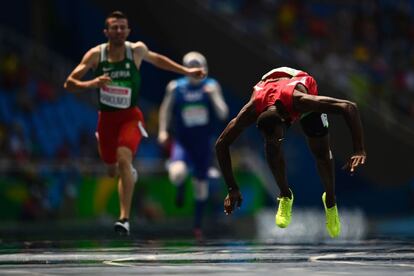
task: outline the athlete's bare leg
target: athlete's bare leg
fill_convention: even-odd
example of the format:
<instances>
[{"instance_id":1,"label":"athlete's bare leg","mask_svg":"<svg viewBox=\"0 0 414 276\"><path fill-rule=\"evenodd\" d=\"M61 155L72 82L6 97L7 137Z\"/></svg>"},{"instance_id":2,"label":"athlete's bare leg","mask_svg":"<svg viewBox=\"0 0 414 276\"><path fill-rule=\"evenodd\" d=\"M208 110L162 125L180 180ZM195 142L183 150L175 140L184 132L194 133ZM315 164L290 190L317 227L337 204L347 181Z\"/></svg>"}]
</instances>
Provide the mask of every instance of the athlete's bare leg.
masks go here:
<instances>
[{"instance_id":1,"label":"athlete's bare leg","mask_svg":"<svg viewBox=\"0 0 414 276\"><path fill-rule=\"evenodd\" d=\"M280 191L280 197L287 197L291 198L291 193L289 189L286 172L286 168L285 161L281 145L283 140L283 129L281 126L277 126L275 132L271 135L264 135L265 145L265 154L267 162L275 179Z\"/></svg>"},{"instance_id":2,"label":"athlete's bare leg","mask_svg":"<svg viewBox=\"0 0 414 276\"><path fill-rule=\"evenodd\" d=\"M126 218L129 219L132 200L134 188L134 184L135 185L131 169L133 155L130 149L126 147L119 147L117 150L117 157L119 174L118 189L120 204L120 214L119 218L122 219Z\"/></svg>"},{"instance_id":3,"label":"athlete's bare leg","mask_svg":"<svg viewBox=\"0 0 414 276\"><path fill-rule=\"evenodd\" d=\"M326 192L326 204L328 208L332 207L336 204L335 193L335 175L332 154L330 150L329 133L323 137L308 137L308 143L317 163L317 168L323 185Z\"/></svg>"}]
</instances>

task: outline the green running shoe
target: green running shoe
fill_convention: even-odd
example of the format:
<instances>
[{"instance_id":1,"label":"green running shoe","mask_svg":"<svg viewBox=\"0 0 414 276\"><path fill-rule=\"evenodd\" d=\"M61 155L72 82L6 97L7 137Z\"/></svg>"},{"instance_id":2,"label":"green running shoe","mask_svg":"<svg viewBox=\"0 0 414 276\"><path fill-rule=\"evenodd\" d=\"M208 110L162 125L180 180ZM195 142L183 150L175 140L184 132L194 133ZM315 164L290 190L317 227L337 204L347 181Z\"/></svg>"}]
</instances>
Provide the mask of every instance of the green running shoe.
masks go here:
<instances>
[{"instance_id":1,"label":"green running shoe","mask_svg":"<svg viewBox=\"0 0 414 276\"><path fill-rule=\"evenodd\" d=\"M323 193L322 198L323 204L325 209L326 217L326 226L328 233L332 239L333 238L338 237L341 231L341 225L338 212L337 205L334 206L330 208L327 208L326 203L326 193Z\"/></svg>"},{"instance_id":2,"label":"green running shoe","mask_svg":"<svg viewBox=\"0 0 414 276\"><path fill-rule=\"evenodd\" d=\"M293 194L294 193L290 190L292 198L286 197L276 198L279 202L279 204L277 212L275 218L275 224L281 228L285 228L290 224L291 220L292 207L294 198Z\"/></svg>"}]
</instances>

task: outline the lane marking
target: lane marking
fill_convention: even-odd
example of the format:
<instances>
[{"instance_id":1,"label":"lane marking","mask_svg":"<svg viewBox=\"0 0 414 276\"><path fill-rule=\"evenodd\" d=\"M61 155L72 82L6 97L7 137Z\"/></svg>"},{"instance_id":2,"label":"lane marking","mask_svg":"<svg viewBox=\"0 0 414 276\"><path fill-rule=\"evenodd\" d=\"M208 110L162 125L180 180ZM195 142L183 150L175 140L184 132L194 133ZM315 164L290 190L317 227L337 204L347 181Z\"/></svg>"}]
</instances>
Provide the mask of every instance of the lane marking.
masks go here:
<instances>
[{"instance_id":1,"label":"lane marking","mask_svg":"<svg viewBox=\"0 0 414 276\"><path fill-rule=\"evenodd\" d=\"M388 257L380 254L376 260L375 257L365 261L340 260L334 260L336 259L358 256L364 257L365 256L369 257L368 252L350 252L343 254L328 254L308 257L310 262L316 262L323 263L321 262L340 264L360 265L365 266L379 266L377 265L386 266L391 266L410 267L414 268L414 264L402 263L395 263L396 261L400 261L401 257ZM387 263L383 261L391 262L393 263Z\"/></svg>"}]
</instances>

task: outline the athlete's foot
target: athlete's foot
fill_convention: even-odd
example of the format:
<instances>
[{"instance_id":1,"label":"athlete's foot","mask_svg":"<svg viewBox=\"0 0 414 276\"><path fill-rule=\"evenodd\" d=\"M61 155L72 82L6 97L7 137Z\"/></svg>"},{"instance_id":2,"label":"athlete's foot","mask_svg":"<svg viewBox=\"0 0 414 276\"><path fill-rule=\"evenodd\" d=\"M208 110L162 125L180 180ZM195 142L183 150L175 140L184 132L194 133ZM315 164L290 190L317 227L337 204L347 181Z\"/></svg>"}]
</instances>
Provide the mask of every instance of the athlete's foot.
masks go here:
<instances>
[{"instance_id":1,"label":"athlete's foot","mask_svg":"<svg viewBox=\"0 0 414 276\"><path fill-rule=\"evenodd\" d=\"M290 189L291 194L291 198L287 197L280 197L276 199L279 201L279 204L277 212L275 218L275 224L281 228L285 228L290 224L291 220L292 207L294 198L293 193Z\"/></svg>"},{"instance_id":2,"label":"athlete's foot","mask_svg":"<svg viewBox=\"0 0 414 276\"><path fill-rule=\"evenodd\" d=\"M121 236L128 236L130 232L130 228L128 219L124 218L125 219L119 219L119 220L115 222L114 227L114 231Z\"/></svg>"},{"instance_id":3,"label":"athlete's foot","mask_svg":"<svg viewBox=\"0 0 414 276\"><path fill-rule=\"evenodd\" d=\"M340 234L341 229L341 225L337 207L336 203L333 207L327 209L326 200L326 193L323 193L322 198L326 216L326 228L330 237L334 238L339 236Z\"/></svg>"}]
</instances>

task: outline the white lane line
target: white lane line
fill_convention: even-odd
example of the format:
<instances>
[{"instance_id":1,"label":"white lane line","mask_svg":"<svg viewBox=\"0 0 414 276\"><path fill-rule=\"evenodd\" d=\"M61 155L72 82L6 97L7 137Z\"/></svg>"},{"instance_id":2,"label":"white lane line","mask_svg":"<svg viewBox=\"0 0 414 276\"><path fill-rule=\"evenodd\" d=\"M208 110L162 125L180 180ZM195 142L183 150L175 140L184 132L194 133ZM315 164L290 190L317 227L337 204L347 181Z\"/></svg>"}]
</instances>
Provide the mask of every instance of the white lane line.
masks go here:
<instances>
[{"instance_id":1,"label":"white lane line","mask_svg":"<svg viewBox=\"0 0 414 276\"><path fill-rule=\"evenodd\" d=\"M3 276L3 273L8 273L8 275L23 275L28 276L26 275L44 276L56 276L59 274L51 274L47 273L37 272L26 270L2 269L0 269L0 272Z\"/></svg>"},{"instance_id":2,"label":"white lane line","mask_svg":"<svg viewBox=\"0 0 414 276\"><path fill-rule=\"evenodd\" d=\"M378 256L381 257L377 259L373 258L364 262L365 261L339 260L335 260L335 259L347 257L352 256L360 256L364 255L368 256L366 252L349 252L351 253L337 254L328 254L308 257L310 262L323 262L339 264L361 265L364 266L379 266L377 265L386 266L391 266L410 267L414 268L414 264L400 263L395 263L400 259L394 258L384 259L384 255ZM388 263L384 262L378 263L378 261L392 261L392 263Z\"/></svg>"},{"instance_id":3,"label":"white lane line","mask_svg":"<svg viewBox=\"0 0 414 276\"><path fill-rule=\"evenodd\" d=\"M120 262L132 261L137 259L133 257L128 257L130 258L123 258L111 260L107 260L103 261L103 264L114 266L129 267L135 267L135 265L126 263L122 263Z\"/></svg>"}]
</instances>

